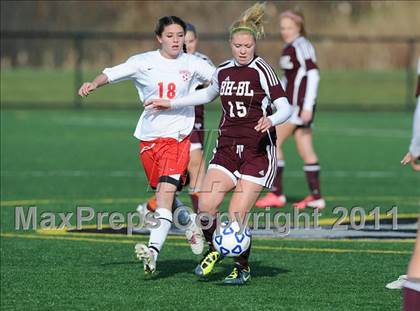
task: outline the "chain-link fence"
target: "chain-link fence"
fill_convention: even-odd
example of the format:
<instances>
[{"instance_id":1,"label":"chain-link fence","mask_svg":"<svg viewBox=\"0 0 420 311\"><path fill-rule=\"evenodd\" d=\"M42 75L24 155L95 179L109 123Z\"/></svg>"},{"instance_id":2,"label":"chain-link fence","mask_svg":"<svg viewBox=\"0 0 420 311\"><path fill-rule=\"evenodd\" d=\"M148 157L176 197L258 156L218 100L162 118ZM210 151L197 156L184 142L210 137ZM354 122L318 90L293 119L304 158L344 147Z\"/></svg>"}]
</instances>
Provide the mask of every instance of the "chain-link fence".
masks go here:
<instances>
[{"instance_id":1,"label":"chain-link fence","mask_svg":"<svg viewBox=\"0 0 420 311\"><path fill-rule=\"evenodd\" d=\"M1 35L1 104L2 108L79 107L84 106L81 98L77 96L77 90L83 81L92 80L103 68L123 62L131 55L158 48L155 37L148 33L62 32L17 32L3 31ZM417 59L420 55L420 37L355 37L331 35L309 35L316 49L321 78L318 100L318 107L322 110L403 110L413 108L415 99L414 95ZM86 104L90 107L125 108L139 108L139 101L135 88L128 81L117 85L101 89L90 96ZM200 34L199 50L209 56L217 64L231 57L227 34ZM278 63L282 47L282 43L279 35L269 35L258 43L257 53L264 58L281 74Z\"/></svg>"}]
</instances>

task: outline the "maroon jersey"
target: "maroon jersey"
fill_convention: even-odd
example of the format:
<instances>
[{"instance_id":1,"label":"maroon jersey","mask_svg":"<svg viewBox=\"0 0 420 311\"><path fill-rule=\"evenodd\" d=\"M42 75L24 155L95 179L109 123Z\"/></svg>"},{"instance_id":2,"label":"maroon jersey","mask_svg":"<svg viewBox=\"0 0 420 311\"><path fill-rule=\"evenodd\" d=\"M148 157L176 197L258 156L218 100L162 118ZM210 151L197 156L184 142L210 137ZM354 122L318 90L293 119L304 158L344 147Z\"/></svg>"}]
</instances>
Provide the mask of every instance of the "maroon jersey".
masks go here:
<instances>
[{"instance_id":1,"label":"maroon jersey","mask_svg":"<svg viewBox=\"0 0 420 311\"><path fill-rule=\"evenodd\" d=\"M303 107L303 104L306 90L307 76L307 72L312 69L318 69L316 62L315 50L310 42L304 37L299 37L291 43L286 45L280 59L280 67L284 70L286 81L286 94L289 101L293 106Z\"/></svg>"},{"instance_id":2,"label":"maroon jersey","mask_svg":"<svg viewBox=\"0 0 420 311\"><path fill-rule=\"evenodd\" d=\"M254 128L261 117L270 115L272 114L271 103L281 97L285 97L285 93L277 76L274 71L262 58L255 56L253 60L247 65L243 66L237 65L233 59L220 65L216 72L218 87L223 109L223 112L219 128L219 137L216 148L222 147L242 145L260 150L265 150L267 145L275 145L275 130L273 127L270 132L257 132Z\"/></svg>"}]
</instances>

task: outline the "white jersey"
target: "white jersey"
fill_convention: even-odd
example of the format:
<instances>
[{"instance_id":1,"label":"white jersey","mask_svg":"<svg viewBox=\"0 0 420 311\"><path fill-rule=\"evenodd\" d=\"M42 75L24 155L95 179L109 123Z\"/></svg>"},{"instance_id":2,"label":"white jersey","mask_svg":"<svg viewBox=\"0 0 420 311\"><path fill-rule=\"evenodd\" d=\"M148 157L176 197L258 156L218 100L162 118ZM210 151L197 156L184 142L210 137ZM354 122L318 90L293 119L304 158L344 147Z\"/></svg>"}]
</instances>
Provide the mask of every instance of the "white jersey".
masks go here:
<instances>
[{"instance_id":1,"label":"white jersey","mask_svg":"<svg viewBox=\"0 0 420 311\"><path fill-rule=\"evenodd\" d=\"M188 94L198 82L202 84L207 81L211 81L215 68L203 59L193 55L182 53L175 59L169 59L162 56L159 50L133 55L124 63L111 68L104 69L103 73L107 76L110 83L114 83L126 80L133 80L138 92L140 100L144 102L151 99L172 99L182 97ZM183 107L183 108L158 111L144 110L139 119L134 135L138 140L149 141L162 137L167 138L174 138L180 141L190 134L194 124L194 107Z\"/></svg>"},{"instance_id":2,"label":"white jersey","mask_svg":"<svg viewBox=\"0 0 420 311\"><path fill-rule=\"evenodd\" d=\"M212 66L212 68L213 66L215 71L217 69L211 60L208 56L197 51L193 53L193 55L198 57L202 59ZM198 86L203 85L202 83L197 82L193 87L192 92L196 90ZM197 115L197 111L196 109L196 113ZM208 81L211 82L211 80Z\"/></svg>"}]
</instances>

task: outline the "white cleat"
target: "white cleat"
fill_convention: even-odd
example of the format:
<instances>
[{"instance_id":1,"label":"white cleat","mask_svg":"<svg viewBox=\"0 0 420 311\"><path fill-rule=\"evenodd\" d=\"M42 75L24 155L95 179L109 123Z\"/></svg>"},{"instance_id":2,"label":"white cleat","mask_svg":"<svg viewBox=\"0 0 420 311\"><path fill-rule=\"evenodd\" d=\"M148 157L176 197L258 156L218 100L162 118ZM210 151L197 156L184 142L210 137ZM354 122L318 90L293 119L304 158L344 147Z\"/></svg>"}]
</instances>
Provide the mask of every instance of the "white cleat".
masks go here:
<instances>
[{"instance_id":1,"label":"white cleat","mask_svg":"<svg viewBox=\"0 0 420 311\"><path fill-rule=\"evenodd\" d=\"M155 272L156 268L156 257L153 252L153 251L149 249L146 245L139 243L138 242L135 246L135 251L136 255L139 260L143 261L144 268L144 272L147 274L152 274Z\"/></svg>"},{"instance_id":2,"label":"white cleat","mask_svg":"<svg viewBox=\"0 0 420 311\"><path fill-rule=\"evenodd\" d=\"M314 200L307 203L307 206L310 207L320 209L322 209L326 207L326 203L324 199L323 198L319 198L321 199Z\"/></svg>"},{"instance_id":3,"label":"white cleat","mask_svg":"<svg viewBox=\"0 0 420 311\"><path fill-rule=\"evenodd\" d=\"M392 282L388 283L385 287L389 289L402 289L402 288L404 284L407 279L407 275L400 275L398 279Z\"/></svg>"},{"instance_id":4,"label":"white cleat","mask_svg":"<svg viewBox=\"0 0 420 311\"><path fill-rule=\"evenodd\" d=\"M203 253L205 241L204 236L202 230L196 223L196 218L197 214L195 214L195 213L190 215L190 226L186 229L185 234L187 240L190 245L192 251L195 255L199 255Z\"/></svg>"}]
</instances>

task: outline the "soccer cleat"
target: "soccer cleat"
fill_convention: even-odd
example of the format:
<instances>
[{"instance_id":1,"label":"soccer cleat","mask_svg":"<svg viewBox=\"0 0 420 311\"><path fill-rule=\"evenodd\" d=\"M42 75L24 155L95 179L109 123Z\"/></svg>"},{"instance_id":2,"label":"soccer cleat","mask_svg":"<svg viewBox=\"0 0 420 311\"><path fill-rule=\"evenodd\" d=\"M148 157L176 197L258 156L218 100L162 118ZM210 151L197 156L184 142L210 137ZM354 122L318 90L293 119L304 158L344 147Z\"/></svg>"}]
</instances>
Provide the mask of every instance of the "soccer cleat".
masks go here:
<instances>
[{"instance_id":1,"label":"soccer cleat","mask_svg":"<svg viewBox=\"0 0 420 311\"><path fill-rule=\"evenodd\" d=\"M385 287L389 289L402 289L402 288L404 284L407 279L407 275L400 275L397 280L394 281L387 284Z\"/></svg>"},{"instance_id":2,"label":"soccer cleat","mask_svg":"<svg viewBox=\"0 0 420 311\"><path fill-rule=\"evenodd\" d=\"M244 285L250 278L250 268L240 268L236 266L235 266L232 271L225 279L223 282L224 284L235 285Z\"/></svg>"},{"instance_id":3,"label":"soccer cleat","mask_svg":"<svg viewBox=\"0 0 420 311\"><path fill-rule=\"evenodd\" d=\"M285 195L282 195L278 196L275 194L271 192L264 197L258 200L255 205L258 207L262 208L270 206L271 207L276 207L280 208L285 206L286 204L286 199Z\"/></svg>"},{"instance_id":4,"label":"soccer cleat","mask_svg":"<svg viewBox=\"0 0 420 311\"><path fill-rule=\"evenodd\" d=\"M202 254L204 247L205 239L202 230L196 223L196 214L191 214L190 217L190 223L189 227L185 230L185 235L193 253L196 255L198 255Z\"/></svg>"},{"instance_id":5,"label":"soccer cleat","mask_svg":"<svg viewBox=\"0 0 420 311\"><path fill-rule=\"evenodd\" d=\"M136 255L139 260L143 261L144 268L144 272L147 274L152 274L155 272L156 268L156 257L151 249L145 245L138 242L135 246L135 251Z\"/></svg>"},{"instance_id":6,"label":"soccer cleat","mask_svg":"<svg viewBox=\"0 0 420 311\"><path fill-rule=\"evenodd\" d=\"M195 274L200 277L204 277L208 275L213 269L216 263L222 260L222 258L220 254L216 251L208 250L201 261L200 262L195 269Z\"/></svg>"},{"instance_id":7,"label":"soccer cleat","mask_svg":"<svg viewBox=\"0 0 420 311\"><path fill-rule=\"evenodd\" d=\"M309 195L302 200L293 204L293 207L297 209L302 209L307 207L318 208L316 209L321 209L325 208L326 204L325 200L322 198L316 199L311 195Z\"/></svg>"}]
</instances>

